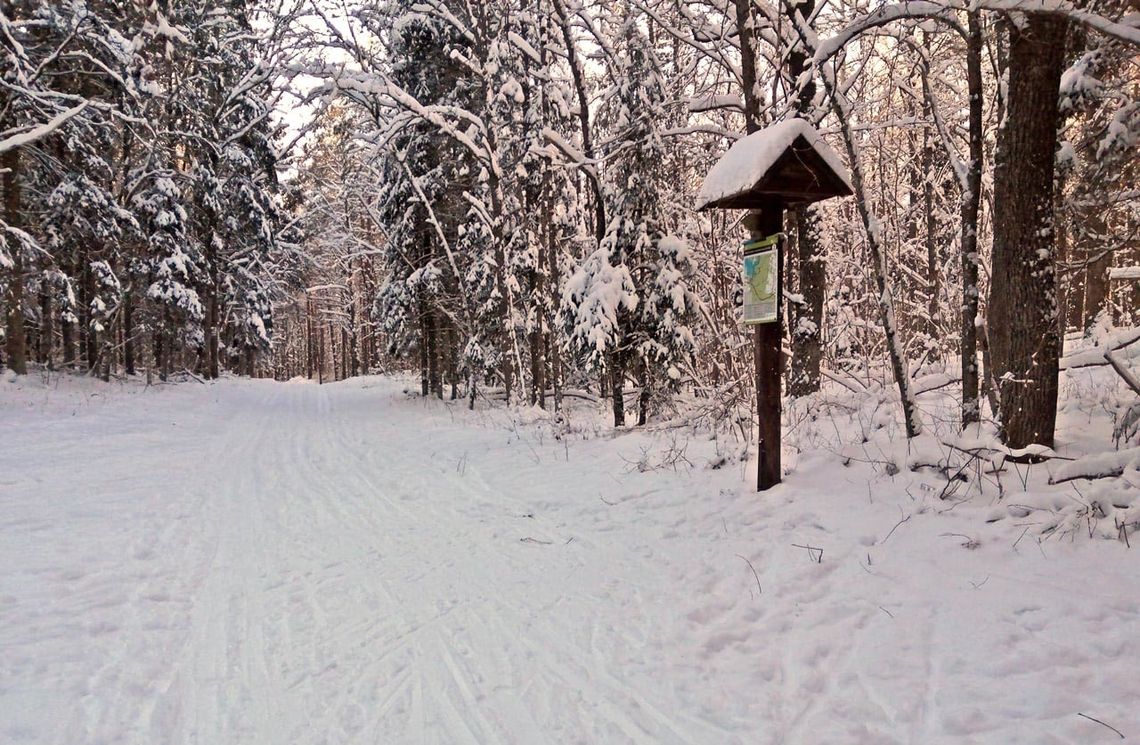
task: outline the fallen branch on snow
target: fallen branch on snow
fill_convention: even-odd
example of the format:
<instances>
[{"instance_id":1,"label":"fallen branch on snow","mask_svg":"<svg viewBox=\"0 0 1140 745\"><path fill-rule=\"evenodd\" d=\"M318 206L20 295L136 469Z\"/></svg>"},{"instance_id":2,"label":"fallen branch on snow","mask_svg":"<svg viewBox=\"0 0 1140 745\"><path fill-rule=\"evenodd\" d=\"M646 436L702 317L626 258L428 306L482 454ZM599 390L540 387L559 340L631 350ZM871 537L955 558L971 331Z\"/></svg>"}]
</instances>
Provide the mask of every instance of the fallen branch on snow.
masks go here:
<instances>
[{"instance_id":1,"label":"fallen branch on snow","mask_svg":"<svg viewBox=\"0 0 1140 745\"><path fill-rule=\"evenodd\" d=\"M1079 479L1093 480L1098 479L1119 477L1129 470L1140 470L1140 448L1131 448L1125 450L1103 453L1083 457L1063 465L1050 478L1050 484L1059 484Z\"/></svg>"}]
</instances>

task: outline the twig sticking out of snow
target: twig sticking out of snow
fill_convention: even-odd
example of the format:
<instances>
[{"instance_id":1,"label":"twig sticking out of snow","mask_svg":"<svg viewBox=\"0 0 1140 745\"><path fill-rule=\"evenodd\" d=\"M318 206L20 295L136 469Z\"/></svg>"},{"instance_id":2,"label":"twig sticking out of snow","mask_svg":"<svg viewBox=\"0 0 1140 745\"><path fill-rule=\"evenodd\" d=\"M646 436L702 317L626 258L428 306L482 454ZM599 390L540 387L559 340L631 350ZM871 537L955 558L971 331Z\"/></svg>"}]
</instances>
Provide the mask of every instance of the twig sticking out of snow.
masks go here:
<instances>
[{"instance_id":1,"label":"twig sticking out of snow","mask_svg":"<svg viewBox=\"0 0 1140 745\"><path fill-rule=\"evenodd\" d=\"M1101 725L1111 730L1119 735L1120 739L1125 739L1125 735L1121 731L1110 725L1100 720L1080 712L1078 712L1078 716L1088 719Z\"/></svg>"},{"instance_id":2,"label":"twig sticking out of snow","mask_svg":"<svg viewBox=\"0 0 1140 745\"><path fill-rule=\"evenodd\" d=\"M942 533L939 537L955 537L965 539L961 546L966 549L973 550L977 548L982 544L976 539L961 533Z\"/></svg>"},{"instance_id":3,"label":"twig sticking out of snow","mask_svg":"<svg viewBox=\"0 0 1140 745\"><path fill-rule=\"evenodd\" d=\"M757 586L758 590L758 594L762 594L762 589L758 574L750 560L744 556L740 554L735 554L740 558L747 563L753 574L756 581Z\"/></svg>"},{"instance_id":4,"label":"twig sticking out of snow","mask_svg":"<svg viewBox=\"0 0 1140 745\"><path fill-rule=\"evenodd\" d=\"M807 550L812 561L818 564L822 564L823 549L818 547L808 546L810 545L791 544L793 547L800 548Z\"/></svg>"},{"instance_id":5,"label":"twig sticking out of snow","mask_svg":"<svg viewBox=\"0 0 1140 745\"><path fill-rule=\"evenodd\" d=\"M909 521L913 515L907 515L899 520L883 539L879 543L880 546L887 541L899 526Z\"/></svg>"}]
</instances>

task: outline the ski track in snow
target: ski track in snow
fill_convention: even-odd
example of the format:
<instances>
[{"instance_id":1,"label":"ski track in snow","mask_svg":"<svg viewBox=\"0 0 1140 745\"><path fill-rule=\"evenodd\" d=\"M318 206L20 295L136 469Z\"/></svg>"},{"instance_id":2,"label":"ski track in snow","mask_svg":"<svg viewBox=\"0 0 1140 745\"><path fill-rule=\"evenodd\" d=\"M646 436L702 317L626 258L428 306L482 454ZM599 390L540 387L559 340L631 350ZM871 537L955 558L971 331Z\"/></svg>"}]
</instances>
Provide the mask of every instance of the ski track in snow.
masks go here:
<instances>
[{"instance_id":1,"label":"ski track in snow","mask_svg":"<svg viewBox=\"0 0 1140 745\"><path fill-rule=\"evenodd\" d=\"M630 473L644 434L560 444L541 431L403 396L393 380L366 379L328 386L232 381L99 396L46 390L0 399L0 741L8 743L790 743L1093 743L1117 737L1077 711L1139 735L1140 560L1110 542L1010 546L1007 526L981 526L977 516L919 514L900 483L883 482L872 500L864 476L827 461L801 462L787 485L762 498L750 493L736 471ZM983 531L980 549L968 551L946 533ZM917 513L885 541L904 508ZM825 548L821 563L792 543Z\"/></svg>"}]
</instances>

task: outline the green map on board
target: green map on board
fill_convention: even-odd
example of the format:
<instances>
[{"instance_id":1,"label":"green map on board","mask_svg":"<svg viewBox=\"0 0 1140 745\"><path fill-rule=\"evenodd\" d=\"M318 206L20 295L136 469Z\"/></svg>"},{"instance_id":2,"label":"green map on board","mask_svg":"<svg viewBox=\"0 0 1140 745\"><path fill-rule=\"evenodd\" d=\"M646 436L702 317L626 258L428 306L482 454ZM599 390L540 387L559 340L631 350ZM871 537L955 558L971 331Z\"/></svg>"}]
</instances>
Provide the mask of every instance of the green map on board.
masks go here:
<instances>
[{"instance_id":1,"label":"green map on board","mask_svg":"<svg viewBox=\"0 0 1140 745\"><path fill-rule=\"evenodd\" d=\"M778 283L778 265L777 248L761 251L745 255L743 269L745 294L743 320L747 324L753 324L773 322L777 319Z\"/></svg>"}]
</instances>

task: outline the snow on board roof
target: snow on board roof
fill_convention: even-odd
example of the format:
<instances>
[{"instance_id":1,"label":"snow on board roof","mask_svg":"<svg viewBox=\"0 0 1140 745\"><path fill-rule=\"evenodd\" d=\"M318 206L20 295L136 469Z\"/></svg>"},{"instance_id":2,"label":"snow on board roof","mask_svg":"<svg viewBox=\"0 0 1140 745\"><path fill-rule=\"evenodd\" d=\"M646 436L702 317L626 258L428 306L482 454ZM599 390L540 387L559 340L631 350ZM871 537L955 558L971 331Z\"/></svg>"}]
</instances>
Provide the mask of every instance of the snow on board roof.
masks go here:
<instances>
[{"instance_id":1,"label":"snow on board roof","mask_svg":"<svg viewBox=\"0 0 1140 745\"><path fill-rule=\"evenodd\" d=\"M798 138L802 138L845 189L827 196L848 194L852 191L846 168L835 152L812 125L803 119L790 119L773 125L738 140L709 172L698 195L698 209L704 209L726 200L744 195L756 188L784 153L790 149Z\"/></svg>"}]
</instances>

